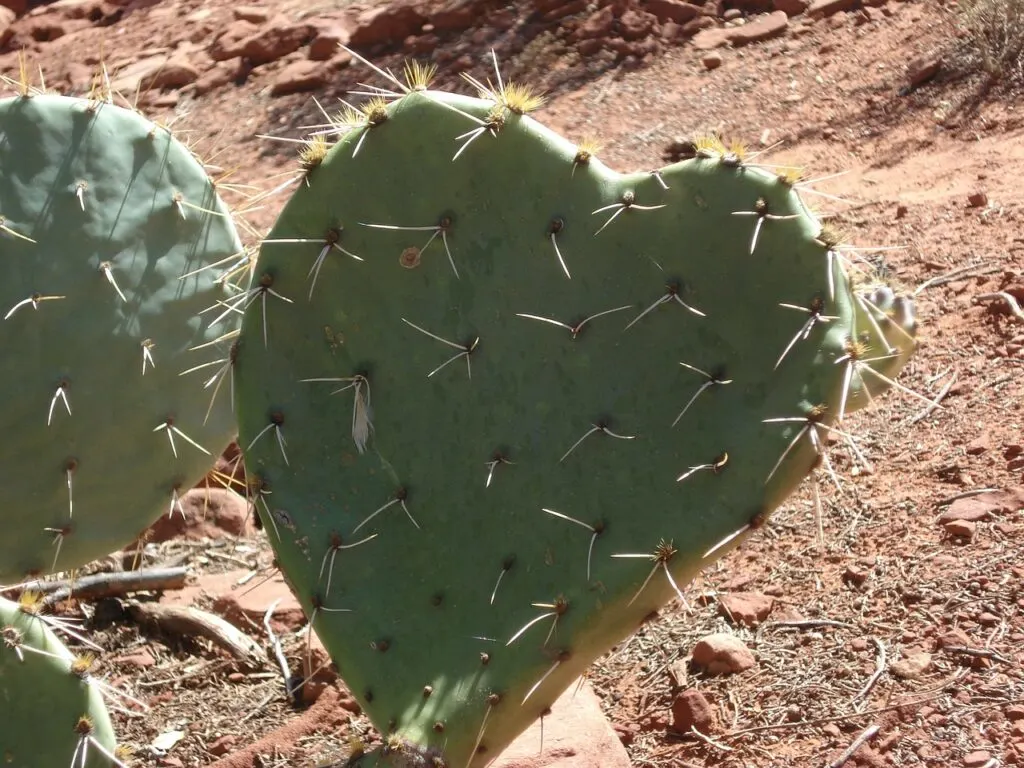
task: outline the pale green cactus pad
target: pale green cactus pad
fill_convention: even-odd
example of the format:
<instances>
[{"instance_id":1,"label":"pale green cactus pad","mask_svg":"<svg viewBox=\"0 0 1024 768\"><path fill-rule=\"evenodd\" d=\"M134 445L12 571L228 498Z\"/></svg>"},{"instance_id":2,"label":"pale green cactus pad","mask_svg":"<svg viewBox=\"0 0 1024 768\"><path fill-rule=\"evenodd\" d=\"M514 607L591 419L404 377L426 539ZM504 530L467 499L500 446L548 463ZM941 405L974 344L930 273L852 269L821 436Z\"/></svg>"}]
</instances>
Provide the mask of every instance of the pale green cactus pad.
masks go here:
<instances>
[{"instance_id":1,"label":"pale green cactus pad","mask_svg":"<svg viewBox=\"0 0 1024 768\"><path fill-rule=\"evenodd\" d=\"M122 763L115 754L116 742L111 722L100 689L88 674L90 663L88 657L75 657L40 617L13 602L0 598L0 713L0 765L10 768L108 768Z\"/></svg>"},{"instance_id":2,"label":"pale green cactus pad","mask_svg":"<svg viewBox=\"0 0 1024 768\"><path fill-rule=\"evenodd\" d=\"M679 587L757 529L815 468L828 426L841 419L847 388L883 384L867 360L912 350L913 332L886 334L892 308L856 299L841 253L790 183L711 140L699 143L698 157L652 172L621 174L525 114L527 95L511 88L474 98L420 88L338 119L339 140L328 150L313 138L303 156L307 171L261 249L235 367L240 438L264 523L280 563L349 687L388 741L384 750L354 759L359 765L482 767L495 757L595 661L679 593Z\"/></svg>"},{"instance_id":3,"label":"pale green cactus pad","mask_svg":"<svg viewBox=\"0 0 1024 768\"><path fill-rule=\"evenodd\" d=\"M18 581L28 575L73 569L125 545L162 514L180 514L176 498L199 481L235 433L227 378L231 339L215 340L239 328L241 315L220 303L237 296L222 276L244 253L229 211L200 161L166 130L133 111L110 103L39 93L28 93L0 100L0 259L5 275L0 287L0 396L8 405L0 419L4 440L0 448L0 584Z\"/></svg>"}]
</instances>

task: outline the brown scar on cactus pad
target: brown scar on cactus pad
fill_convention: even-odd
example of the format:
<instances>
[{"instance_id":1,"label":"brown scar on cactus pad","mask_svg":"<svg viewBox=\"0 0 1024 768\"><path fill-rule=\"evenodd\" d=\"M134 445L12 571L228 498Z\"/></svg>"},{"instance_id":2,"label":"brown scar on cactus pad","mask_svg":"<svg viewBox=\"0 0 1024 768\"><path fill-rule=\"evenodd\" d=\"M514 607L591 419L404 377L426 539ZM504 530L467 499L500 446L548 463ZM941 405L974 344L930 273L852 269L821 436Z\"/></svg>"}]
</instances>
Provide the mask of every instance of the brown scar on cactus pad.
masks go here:
<instances>
[{"instance_id":1,"label":"brown scar on cactus pad","mask_svg":"<svg viewBox=\"0 0 1024 768\"><path fill-rule=\"evenodd\" d=\"M242 338L271 334L271 344L244 344L236 362L236 404L247 471L267 485L257 506L280 563L346 682L387 741L382 750L354 755L352 765L484 768L601 655L671 601L693 576L754 533L823 460L827 430L841 431L842 417L888 389L915 348L912 303L880 285L858 298L839 239L804 204L796 181L755 165L742 146L713 137L696 140L693 157L651 172L617 173L597 159L594 144L575 144L535 121L536 93L504 82L495 63L494 82L471 79L475 97L430 90L427 76L410 65L405 83L374 67L389 85L369 93L371 106L317 132L334 142L291 196L260 250L255 274L268 273L289 301L246 305ZM343 221L346 246L361 259L323 259L323 232ZM287 414L287 458L263 433L274 411ZM334 329L343 342L328 342L322 329Z\"/></svg>"}]
</instances>

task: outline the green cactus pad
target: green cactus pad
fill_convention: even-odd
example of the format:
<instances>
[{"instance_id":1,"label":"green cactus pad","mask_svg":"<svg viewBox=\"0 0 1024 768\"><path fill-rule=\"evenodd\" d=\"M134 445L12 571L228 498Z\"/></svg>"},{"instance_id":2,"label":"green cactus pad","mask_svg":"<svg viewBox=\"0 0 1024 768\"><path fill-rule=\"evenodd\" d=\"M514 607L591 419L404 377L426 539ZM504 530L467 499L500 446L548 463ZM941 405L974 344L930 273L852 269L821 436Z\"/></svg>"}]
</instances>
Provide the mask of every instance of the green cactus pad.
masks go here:
<instances>
[{"instance_id":1,"label":"green cactus pad","mask_svg":"<svg viewBox=\"0 0 1024 768\"><path fill-rule=\"evenodd\" d=\"M218 304L236 295L212 266L223 262L221 273L244 254L230 214L200 162L172 134L135 112L110 103L34 93L0 100L0 339L4 362L0 376L0 396L8 405L0 419L5 438L0 449L0 526L0 584L30 575L73 569L125 545L162 514L180 514L173 501L200 479L235 434L227 383L214 402L212 394L227 373L228 342L209 343L240 326L240 315Z\"/></svg>"},{"instance_id":2,"label":"green cactus pad","mask_svg":"<svg viewBox=\"0 0 1024 768\"><path fill-rule=\"evenodd\" d=\"M857 291L855 295L857 314L856 327L870 327L873 331L876 342L866 361L867 367L863 375L851 380L844 411L850 413L868 406L876 396L890 387L890 382L907 363L917 348L916 334L917 324L912 300L905 296L896 296L892 289L885 285L878 285Z\"/></svg>"},{"instance_id":3,"label":"green cactus pad","mask_svg":"<svg viewBox=\"0 0 1024 768\"><path fill-rule=\"evenodd\" d=\"M113 759L116 743L112 726L101 692L88 675L88 659L78 659L46 625L41 617L23 609L19 604L0 598L0 712L0 763L7 768L73 767L107 768L120 762Z\"/></svg>"},{"instance_id":4,"label":"green cactus pad","mask_svg":"<svg viewBox=\"0 0 1024 768\"><path fill-rule=\"evenodd\" d=\"M255 271L254 300L246 314L235 370L240 437L262 517L280 563L349 687L395 749L361 758L368 765L484 766L545 710L588 666L677 594L677 587L740 542L801 483L819 459L814 440L837 418L847 364L858 381L865 350L879 340L872 326L856 327L857 310L843 266L791 185L713 142L702 142L698 157L649 173L618 174L530 117L486 99L416 89L386 105L378 99L338 128L345 133L321 160L313 141L304 156L308 172L263 245Z\"/></svg>"}]
</instances>

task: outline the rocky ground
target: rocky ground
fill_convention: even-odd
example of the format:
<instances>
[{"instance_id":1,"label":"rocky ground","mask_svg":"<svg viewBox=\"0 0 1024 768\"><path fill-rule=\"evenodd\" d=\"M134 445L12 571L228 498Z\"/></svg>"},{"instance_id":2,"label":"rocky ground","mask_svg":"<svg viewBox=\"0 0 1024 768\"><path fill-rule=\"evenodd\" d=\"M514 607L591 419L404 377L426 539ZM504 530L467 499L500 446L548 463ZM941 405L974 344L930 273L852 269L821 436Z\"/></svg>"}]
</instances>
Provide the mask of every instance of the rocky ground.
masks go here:
<instances>
[{"instance_id":1,"label":"rocky ground","mask_svg":"<svg viewBox=\"0 0 1024 768\"><path fill-rule=\"evenodd\" d=\"M843 487L821 483L823 514L817 527L810 484L784 506L761 534L687 587L687 605L676 604L601 661L543 725L525 736L508 766L906 766L983 768L1024 764L1024 556L1019 549L1024 531L1024 318L997 291L1024 302L1024 114L1019 90L989 85L970 65L955 3L936 0L614 0L474 0L418 3L262 2L247 6L198 0L61 0L48 4L0 0L0 72L17 83L21 50L35 84L79 95L98 87L102 65L120 96L177 130L209 161L255 244L284 200L258 197L296 170L295 145L259 137L298 138L323 119L315 100L332 111L358 82L384 83L338 47L339 42L396 71L409 56L438 64L438 85L466 90L460 72L487 78L492 47L507 78L531 83L549 94L538 118L575 140L597 137L602 159L618 169L653 168L684 155L692 135L713 130L742 142L765 163L800 165L820 181L804 186L807 198L847 233L857 253L915 294L922 322L921 350L900 381L940 406L896 392L851 423L871 466L832 446ZM291 671L299 672L307 654L303 618L273 569L272 556L229 475L242 476L228 453L216 478L187 497L188 522L163 520L138 545L92 569L185 568L187 579L160 592L56 604L53 610L86 619L107 679L149 706L117 713L117 725L140 765L239 768L328 764L344 755L351 738L376 738L312 640L316 680L296 703L288 702L273 645L276 638Z\"/></svg>"}]
</instances>

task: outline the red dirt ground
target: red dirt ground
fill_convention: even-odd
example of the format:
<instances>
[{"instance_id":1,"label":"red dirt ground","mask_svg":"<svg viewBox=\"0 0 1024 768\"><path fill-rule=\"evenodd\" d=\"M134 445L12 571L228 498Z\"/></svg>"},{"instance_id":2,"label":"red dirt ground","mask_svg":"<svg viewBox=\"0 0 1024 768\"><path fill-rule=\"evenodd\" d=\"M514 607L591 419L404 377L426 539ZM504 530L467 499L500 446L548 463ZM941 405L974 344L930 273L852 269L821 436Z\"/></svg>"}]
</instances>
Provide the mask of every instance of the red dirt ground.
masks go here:
<instances>
[{"instance_id":1,"label":"red dirt ground","mask_svg":"<svg viewBox=\"0 0 1024 768\"><path fill-rule=\"evenodd\" d=\"M715 37L665 19L672 1L462 3L404 6L382 18L343 1L234 4L195 0L62 0L18 18L6 33L0 71L18 79L17 48L25 45L34 81L65 92L85 94L102 59L126 96L150 114L177 127L210 162L233 172L225 192L270 189L295 168L295 145L259 139L258 134L298 137L321 118L312 97L332 110L358 80L384 86L369 70L334 53L329 41L349 35L360 52L395 71L410 54L440 64L438 86L460 88L458 70L489 76L488 49L495 48L505 76L546 89L549 100L536 117L575 140L596 136L603 161L619 169L659 167L671 158L673 143L710 130L744 142L760 162L802 166L821 181L804 191L857 245L893 248L859 253L917 296L921 348L900 382L943 406L932 410L915 397L894 392L849 423L873 467L857 466L840 443L832 452L843 490L822 481L822 539L815 525L810 483L786 504L760 534L688 586L686 607L676 604L599 662L589 675L635 766L756 768L829 765L870 725L880 729L844 766L983 766L1024 765L1024 556L1019 549L1024 531L1024 324L1003 301L977 301L978 295L1003 290L1024 301L1024 104L1020 90L986 89L979 76L962 74L954 3L931 0L815 3L848 9L812 19L801 1L775 3L798 12L764 41L711 48ZM276 669L244 670L203 641L144 631L102 604L88 607L109 679L151 704L149 713L116 713L118 728L142 765L204 767L269 735L247 766L313 765L342 755L347 737L368 734L366 718L322 703L345 699L335 689L302 715L285 703ZM189 564L196 572L271 571L271 553L259 535L147 545L143 564ZM686 661L699 637L727 629L745 640L758 663L739 675L707 678ZM697 689L713 709L706 739L673 729L672 702L685 689ZM767 23L749 11L771 10L772 2L708 2L698 16L709 29ZM281 197L247 212L253 242L271 225ZM768 607L755 627L722 608L745 603ZM156 736L175 730L183 736L165 758L149 748ZM303 654L302 636L292 631L283 637L293 665ZM263 641L263 626L251 619L244 630ZM928 63L940 62L936 75L917 84ZM287 734L275 729L303 717Z\"/></svg>"}]
</instances>

